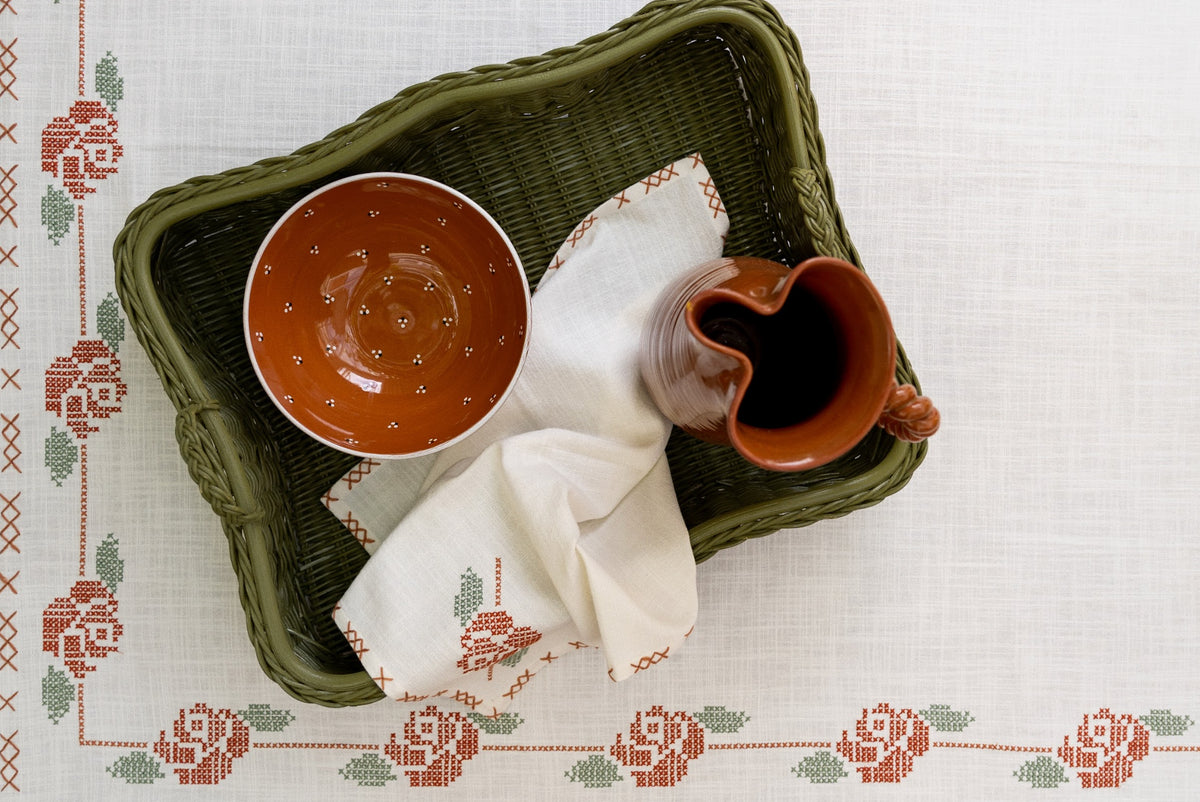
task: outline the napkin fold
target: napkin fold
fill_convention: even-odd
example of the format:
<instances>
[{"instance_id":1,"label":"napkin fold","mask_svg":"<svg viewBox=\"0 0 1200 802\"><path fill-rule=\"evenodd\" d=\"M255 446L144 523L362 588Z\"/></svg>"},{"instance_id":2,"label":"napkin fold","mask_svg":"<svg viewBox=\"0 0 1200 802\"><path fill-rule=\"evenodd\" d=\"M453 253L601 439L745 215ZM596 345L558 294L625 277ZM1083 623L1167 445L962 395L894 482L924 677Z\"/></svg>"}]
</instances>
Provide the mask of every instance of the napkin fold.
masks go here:
<instances>
[{"instance_id":1,"label":"napkin fold","mask_svg":"<svg viewBox=\"0 0 1200 802\"><path fill-rule=\"evenodd\" d=\"M671 429L642 386L638 369L639 339L651 306L673 278L721 254L729 219L698 153L664 167L606 201L578 225L562 245L533 296L528 357L513 393L492 419L466 440L432 456L402 461L365 460L332 487L325 501L372 555L334 610L335 620L370 675L388 696L410 702L432 697L454 699L487 716L499 715L540 670L577 649L599 647L615 682L656 665L677 649L695 624L697 609L695 564L663 451Z\"/></svg>"}]
</instances>

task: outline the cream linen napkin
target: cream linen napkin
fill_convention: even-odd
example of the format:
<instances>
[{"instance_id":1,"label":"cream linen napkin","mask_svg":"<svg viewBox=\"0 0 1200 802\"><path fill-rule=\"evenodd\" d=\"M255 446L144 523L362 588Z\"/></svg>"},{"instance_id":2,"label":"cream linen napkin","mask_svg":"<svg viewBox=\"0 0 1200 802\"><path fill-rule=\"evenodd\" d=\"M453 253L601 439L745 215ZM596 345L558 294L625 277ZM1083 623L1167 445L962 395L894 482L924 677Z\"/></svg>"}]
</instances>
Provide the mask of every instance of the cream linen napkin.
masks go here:
<instances>
[{"instance_id":1,"label":"cream linen napkin","mask_svg":"<svg viewBox=\"0 0 1200 802\"><path fill-rule=\"evenodd\" d=\"M330 489L326 502L373 554L335 609L335 620L378 685L391 697L410 701L438 697L454 699L487 716L499 715L539 670L578 648L600 647L614 682L656 665L681 644L694 625L697 609L695 565L663 452L671 427L651 402L638 377L637 354L642 325L657 296L675 276L721 254L728 219L701 157L692 155L667 166L610 199L579 224L560 249L534 295L528 358L513 394L492 420L467 440L428 458L399 461L364 461Z\"/></svg>"}]
</instances>

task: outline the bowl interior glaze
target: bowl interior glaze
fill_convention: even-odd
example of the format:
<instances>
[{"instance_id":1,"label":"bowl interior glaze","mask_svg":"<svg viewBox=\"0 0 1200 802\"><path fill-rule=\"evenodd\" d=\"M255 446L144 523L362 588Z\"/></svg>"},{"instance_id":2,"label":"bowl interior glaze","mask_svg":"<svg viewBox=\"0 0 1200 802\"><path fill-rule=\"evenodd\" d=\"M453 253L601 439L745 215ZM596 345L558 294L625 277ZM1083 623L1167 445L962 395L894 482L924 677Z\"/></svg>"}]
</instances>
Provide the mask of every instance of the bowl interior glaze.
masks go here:
<instances>
[{"instance_id":1,"label":"bowl interior glaze","mask_svg":"<svg viewBox=\"0 0 1200 802\"><path fill-rule=\"evenodd\" d=\"M357 455L384 458L412 457L444 448L475 430L498 408L513 387L527 350L530 303L529 286L514 247L493 219L473 201L449 187L421 177L396 173L369 173L332 182L299 201L274 226L259 248L247 283L244 320L247 345L256 372L272 401L302 430L330 446Z\"/></svg>"}]
</instances>

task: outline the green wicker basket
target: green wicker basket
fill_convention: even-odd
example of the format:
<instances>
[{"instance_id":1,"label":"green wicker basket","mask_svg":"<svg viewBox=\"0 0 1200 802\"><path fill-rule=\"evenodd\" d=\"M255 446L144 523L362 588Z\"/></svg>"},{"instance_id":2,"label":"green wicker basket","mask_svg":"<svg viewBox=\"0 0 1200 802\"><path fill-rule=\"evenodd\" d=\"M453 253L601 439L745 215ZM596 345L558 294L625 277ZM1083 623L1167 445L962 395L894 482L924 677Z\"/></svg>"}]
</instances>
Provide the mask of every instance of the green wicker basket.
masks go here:
<instances>
[{"instance_id":1,"label":"green wicker basket","mask_svg":"<svg viewBox=\"0 0 1200 802\"><path fill-rule=\"evenodd\" d=\"M483 205L510 235L534 284L565 236L596 204L670 161L699 150L722 193L731 223L726 251L794 263L818 253L859 262L836 204L797 39L769 5L751 0L662 1L581 44L503 65L446 75L411 87L321 140L290 154L160 190L132 213L115 243L116 285L132 326L178 411L176 436L191 475L224 525L252 640L265 673L300 700L335 706L369 703L382 697L331 620L331 609L367 558L356 540L322 503L322 496L357 459L324 447L288 423L263 394L245 351L241 318L245 278L258 245L279 216L309 191L336 178L367 171L392 170L424 175L455 187ZM769 473L753 467L730 450L675 434L668 445L671 470L697 561L744 540L834 517L878 502L903 486L924 457L925 445L900 442L878 429L838 461L805 473ZM900 382L916 382L902 350L896 368Z\"/></svg>"}]
</instances>

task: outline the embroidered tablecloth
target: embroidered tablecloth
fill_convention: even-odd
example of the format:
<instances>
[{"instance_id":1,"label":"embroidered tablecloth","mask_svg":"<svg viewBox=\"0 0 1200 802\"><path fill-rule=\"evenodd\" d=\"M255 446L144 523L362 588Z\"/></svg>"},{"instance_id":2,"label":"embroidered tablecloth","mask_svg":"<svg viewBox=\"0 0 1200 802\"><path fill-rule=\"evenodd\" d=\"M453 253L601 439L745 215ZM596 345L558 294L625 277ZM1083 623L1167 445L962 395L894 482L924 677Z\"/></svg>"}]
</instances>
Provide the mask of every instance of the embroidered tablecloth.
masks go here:
<instances>
[{"instance_id":1,"label":"embroidered tablecloth","mask_svg":"<svg viewBox=\"0 0 1200 802\"><path fill-rule=\"evenodd\" d=\"M927 799L1087 797L1102 787L1136 799L1186 799L1200 777L1200 284L1194 268L1200 240L1200 10L1185 0L1048 4L782 0L776 5L803 44L840 201L857 245L944 425L910 485L880 505L837 520L743 544L699 566L700 618L686 648L624 684L597 682L599 654L579 653L493 720L427 702L332 710L296 702L261 674L248 639L222 532L176 453L172 410L115 297L110 247L128 212L157 188L289 151L318 138L408 85L447 71L500 62L574 43L637 11L639 0L427 3L214 0L197 4L91 0L0 0L0 792L43 798L159 799L170 793L264 799L380 798L409 791L474 798L638 798L662 787L689 798L873 798L882 784L896 797Z\"/></svg>"}]
</instances>

